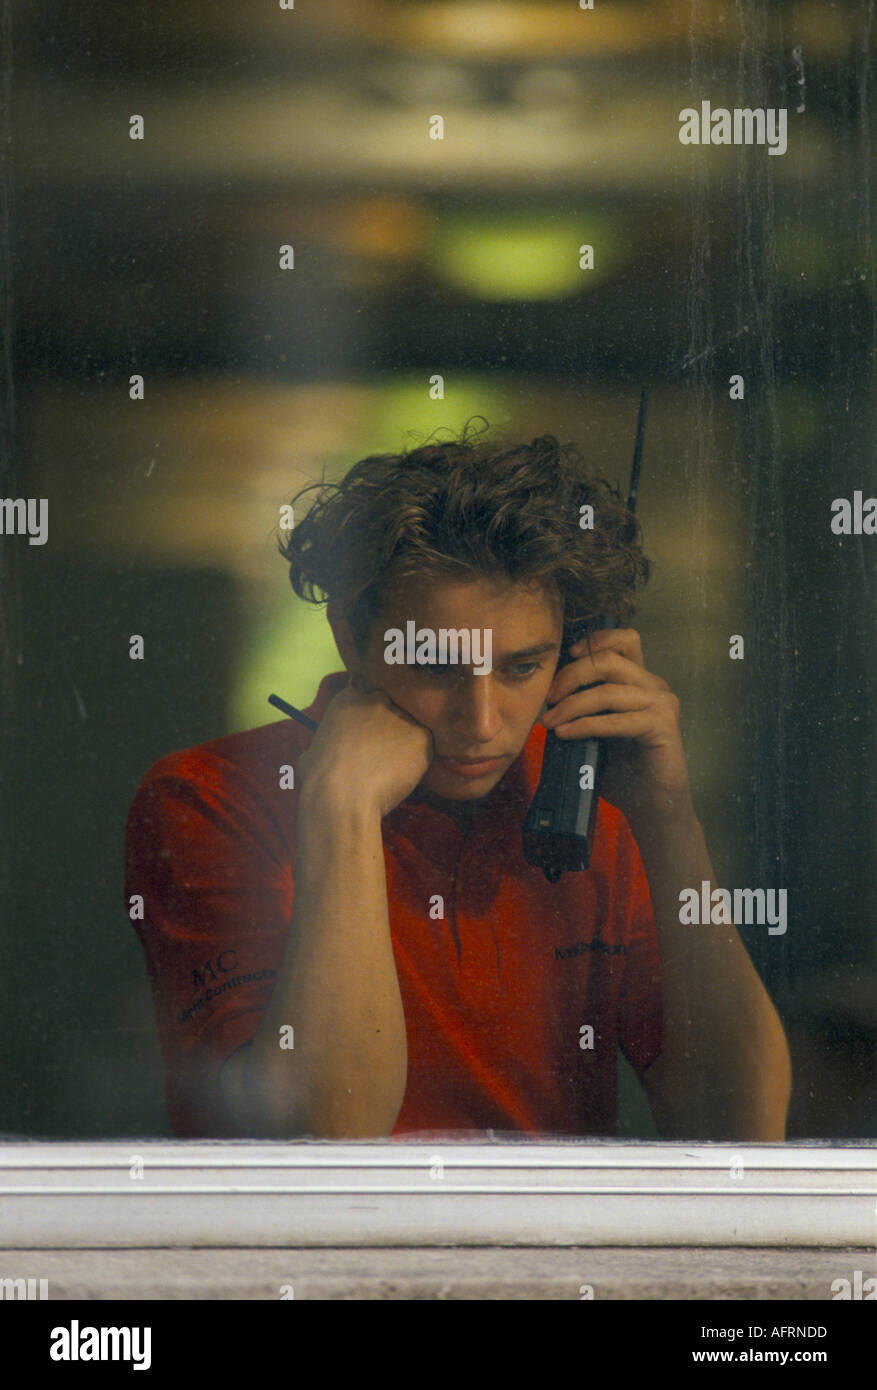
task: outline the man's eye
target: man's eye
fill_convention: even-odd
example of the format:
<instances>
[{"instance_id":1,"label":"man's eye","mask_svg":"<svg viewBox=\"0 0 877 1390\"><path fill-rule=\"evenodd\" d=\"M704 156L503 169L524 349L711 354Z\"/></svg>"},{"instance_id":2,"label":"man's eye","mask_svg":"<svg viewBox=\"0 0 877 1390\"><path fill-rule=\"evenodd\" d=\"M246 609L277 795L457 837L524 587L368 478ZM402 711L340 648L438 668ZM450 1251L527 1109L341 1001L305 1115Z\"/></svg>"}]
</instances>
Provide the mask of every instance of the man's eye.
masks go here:
<instances>
[{"instance_id":1,"label":"man's eye","mask_svg":"<svg viewBox=\"0 0 877 1390\"><path fill-rule=\"evenodd\" d=\"M512 680L526 680L542 667L542 662L523 662L502 668L503 673ZM420 668L432 678L446 678L450 676L460 676L464 675L464 670L455 664L443 663L436 663L432 664L425 664Z\"/></svg>"}]
</instances>

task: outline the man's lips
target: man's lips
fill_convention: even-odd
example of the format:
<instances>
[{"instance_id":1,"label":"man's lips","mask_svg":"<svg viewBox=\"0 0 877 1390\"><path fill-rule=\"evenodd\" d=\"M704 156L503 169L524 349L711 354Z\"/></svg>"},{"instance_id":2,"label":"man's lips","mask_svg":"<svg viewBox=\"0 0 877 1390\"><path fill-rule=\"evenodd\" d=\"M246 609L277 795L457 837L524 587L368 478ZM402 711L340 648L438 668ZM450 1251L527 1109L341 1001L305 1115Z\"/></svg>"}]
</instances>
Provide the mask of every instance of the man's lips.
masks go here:
<instances>
[{"instance_id":1,"label":"man's lips","mask_svg":"<svg viewBox=\"0 0 877 1390\"><path fill-rule=\"evenodd\" d=\"M489 758L455 758L453 753L442 753L439 757L439 763L461 763L465 764L486 763L498 763L500 759L506 757L506 753L495 753Z\"/></svg>"},{"instance_id":2,"label":"man's lips","mask_svg":"<svg viewBox=\"0 0 877 1390\"><path fill-rule=\"evenodd\" d=\"M495 770L507 760L507 755L501 755L490 758L466 759L450 757L446 755L436 759L459 776L470 777L485 775Z\"/></svg>"}]
</instances>

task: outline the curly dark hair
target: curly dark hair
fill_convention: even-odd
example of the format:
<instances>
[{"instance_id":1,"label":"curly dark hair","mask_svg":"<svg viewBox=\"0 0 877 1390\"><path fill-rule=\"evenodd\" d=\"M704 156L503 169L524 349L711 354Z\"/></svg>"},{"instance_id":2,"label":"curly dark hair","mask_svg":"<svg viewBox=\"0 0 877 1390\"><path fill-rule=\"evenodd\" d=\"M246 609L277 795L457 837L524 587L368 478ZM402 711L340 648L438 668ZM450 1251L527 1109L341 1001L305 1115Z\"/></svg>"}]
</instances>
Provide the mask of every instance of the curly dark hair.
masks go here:
<instances>
[{"instance_id":1,"label":"curly dark hair","mask_svg":"<svg viewBox=\"0 0 877 1390\"><path fill-rule=\"evenodd\" d=\"M389 585L410 576L507 578L514 582L556 585L563 600L565 627L597 627L603 614L622 624L633 614L633 591L647 581L651 566L640 547L640 529L615 487L598 475L588 475L578 449L546 434L526 445L483 438L490 425L481 417L484 431L468 422L459 439L424 444L399 454L370 455L355 464L339 483L313 483L296 494L292 504L316 489L318 496L305 517L277 544L289 566L290 582L296 595L312 603L331 601L347 618L360 651L383 606ZM580 505L593 506L594 529L580 528Z\"/></svg>"}]
</instances>

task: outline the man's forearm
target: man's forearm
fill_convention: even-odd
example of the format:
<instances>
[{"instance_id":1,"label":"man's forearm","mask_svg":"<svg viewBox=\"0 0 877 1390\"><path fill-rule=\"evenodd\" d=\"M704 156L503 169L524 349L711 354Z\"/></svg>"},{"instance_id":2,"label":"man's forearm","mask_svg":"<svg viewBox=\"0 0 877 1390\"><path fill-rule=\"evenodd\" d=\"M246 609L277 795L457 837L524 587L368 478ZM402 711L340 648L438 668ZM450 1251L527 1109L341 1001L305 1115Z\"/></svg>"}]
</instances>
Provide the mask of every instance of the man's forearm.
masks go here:
<instances>
[{"instance_id":1,"label":"man's forearm","mask_svg":"<svg viewBox=\"0 0 877 1390\"><path fill-rule=\"evenodd\" d=\"M330 809L325 799L303 795L299 805L294 904L288 943L274 992L253 1040L223 1085L242 1130L256 1137L295 1137L302 1134L333 1139L385 1136L391 1132L402 1103L407 1079L407 1047L404 1015L390 934L380 816L343 804ZM280 1047L284 1026L292 1027L292 1048Z\"/></svg>"},{"instance_id":2,"label":"man's forearm","mask_svg":"<svg viewBox=\"0 0 877 1390\"><path fill-rule=\"evenodd\" d=\"M660 948L664 1019L662 1052L645 1075L657 1127L666 1138L756 1141L783 1140L791 1085L791 1070L788 1048L780 1020L733 925L680 923L680 892L708 880L715 887L714 875L702 829L692 811L674 818L650 819L645 826L633 827L648 879Z\"/></svg>"}]
</instances>

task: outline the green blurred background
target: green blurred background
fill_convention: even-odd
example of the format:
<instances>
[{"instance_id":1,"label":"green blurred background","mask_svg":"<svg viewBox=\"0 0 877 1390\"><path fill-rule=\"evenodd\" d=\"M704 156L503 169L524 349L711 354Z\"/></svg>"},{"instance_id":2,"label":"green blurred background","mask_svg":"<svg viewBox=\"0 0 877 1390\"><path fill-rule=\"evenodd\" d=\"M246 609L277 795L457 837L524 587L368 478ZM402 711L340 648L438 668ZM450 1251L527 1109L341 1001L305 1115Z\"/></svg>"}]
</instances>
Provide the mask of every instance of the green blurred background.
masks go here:
<instances>
[{"instance_id":1,"label":"green blurred background","mask_svg":"<svg viewBox=\"0 0 877 1390\"><path fill-rule=\"evenodd\" d=\"M831 500L875 490L874 276L870 250L871 102L867 3L600 3L587 13L571 3L326 0L287 11L217 0L64 6L33 0L7 6L6 354L2 495L49 498L49 544L3 537L3 566L2 1133L62 1137L170 1135L143 957L121 901L124 817L140 776L160 754L274 719L267 693L307 705L323 673L340 667L323 614L295 600L274 543L279 507L310 480L337 477L367 452L396 450L476 414L517 440L547 432L577 442L599 470L626 484L641 383L652 389L638 511L655 571L638 616L648 662L680 695L698 808L721 883L789 889L787 935L743 932L788 1028L796 1072L790 1138L877 1137L877 875L875 871L874 538L831 535ZM680 146L678 111L704 98L716 105L789 108L788 150ZM623 1066L620 1133L654 1134L641 1092ZM128 660L130 634L144 635L146 660ZM745 661L729 661L730 635L745 636ZM730 375L744 376L745 400L729 400ZM133 113L144 116L145 140L127 138ZM129 399L131 374L144 375L144 400ZM294 270L279 269L280 246L294 246ZM444 140L427 136L432 115L444 116ZM594 246L594 270L579 268L581 245Z\"/></svg>"}]
</instances>

